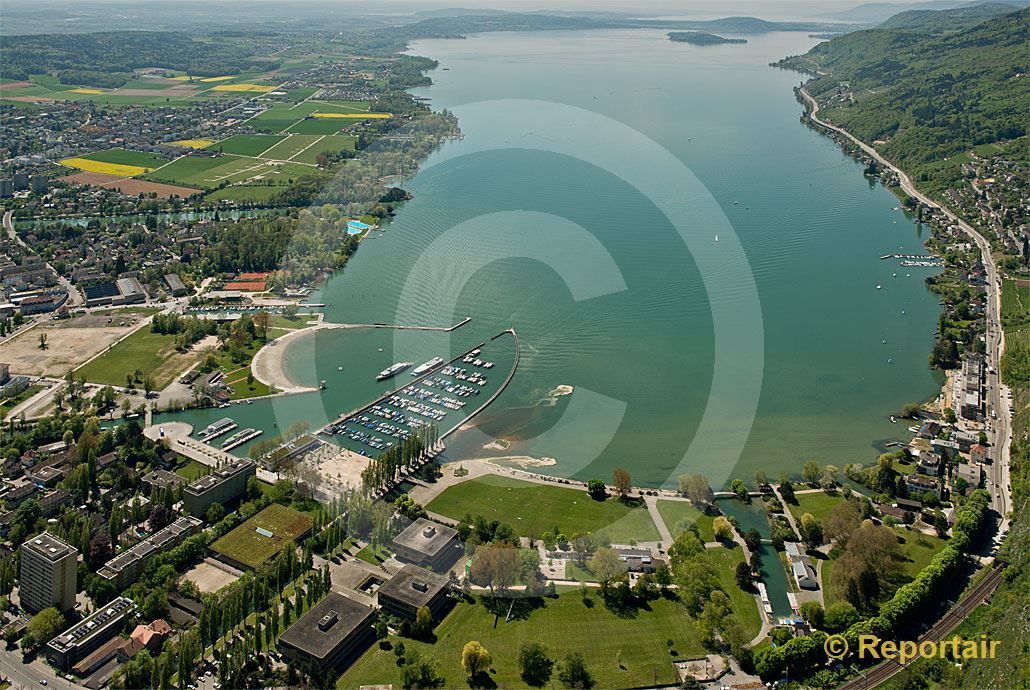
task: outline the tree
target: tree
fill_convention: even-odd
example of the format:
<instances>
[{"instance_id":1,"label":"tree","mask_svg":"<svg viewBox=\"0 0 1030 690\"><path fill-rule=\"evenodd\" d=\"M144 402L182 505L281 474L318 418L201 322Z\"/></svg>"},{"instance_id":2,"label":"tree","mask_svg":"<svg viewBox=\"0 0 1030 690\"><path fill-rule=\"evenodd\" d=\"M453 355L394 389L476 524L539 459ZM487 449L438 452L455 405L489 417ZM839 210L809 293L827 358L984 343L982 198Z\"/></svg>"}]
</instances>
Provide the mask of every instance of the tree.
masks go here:
<instances>
[{"instance_id":1,"label":"tree","mask_svg":"<svg viewBox=\"0 0 1030 690\"><path fill-rule=\"evenodd\" d=\"M724 516L720 515L715 518L713 522L713 531L716 539L721 541L732 539L733 530L732 523Z\"/></svg>"},{"instance_id":2,"label":"tree","mask_svg":"<svg viewBox=\"0 0 1030 690\"><path fill-rule=\"evenodd\" d=\"M38 347L41 351L45 351L48 347L47 342L47 337L46 333L41 332L39 335L39 342Z\"/></svg>"},{"instance_id":3,"label":"tree","mask_svg":"<svg viewBox=\"0 0 1030 690\"><path fill-rule=\"evenodd\" d=\"M742 561L737 564L735 572L735 581L740 588L745 591L751 591L752 587L752 576L750 567L746 562Z\"/></svg>"},{"instance_id":4,"label":"tree","mask_svg":"<svg viewBox=\"0 0 1030 690\"><path fill-rule=\"evenodd\" d=\"M417 609L413 631L416 637L424 637L429 635L432 631L434 623L431 611L428 607L422 606Z\"/></svg>"},{"instance_id":5,"label":"tree","mask_svg":"<svg viewBox=\"0 0 1030 690\"><path fill-rule=\"evenodd\" d=\"M846 547L833 567L831 583L857 608L870 608L878 598L881 592L900 571L902 556L897 536L891 529L875 525L867 520L849 537Z\"/></svg>"},{"instance_id":6,"label":"tree","mask_svg":"<svg viewBox=\"0 0 1030 690\"><path fill-rule=\"evenodd\" d=\"M205 514L205 517L209 524L215 524L221 521L225 515L225 510L221 503L213 502L209 507Z\"/></svg>"},{"instance_id":7,"label":"tree","mask_svg":"<svg viewBox=\"0 0 1030 690\"><path fill-rule=\"evenodd\" d=\"M547 648L538 642L528 642L521 645L518 656L518 664L522 680L531 686L538 687L545 685L551 676L554 662L549 656Z\"/></svg>"},{"instance_id":8,"label":"tree","mask_svg":"<svg viewBox=\"0 0 1030 690\"><path fill-rule=\"evenodd\" d=\"M804 620L809 623L812 628L824 628L825 612L821 604L815 601L809 601L801 604L800 608L800 612Z\"/></svg>"},{"instance_id":9,"label":"tree","mask_svg":"<svg viewBox=\"0 0 1030 690\"><path fill-rule=\"evenodd\" d=\"M591 498L597 501L604 501L607 496L607 491L604 482L600 479L594 479L587 481L587 491Z\"/></svg>"},{"instance_id":10,"label":"tree","mask_svg":"<svg viewBox=\"0 0 1030 690\"><path fill-rule=\"evenodd\" d=\"M41 611L32 618L28 625L28 631L33 637L38 644L44 644L48 642L63 630L65 622L64 616L57 608L51 607Z\"/></svg>"},{"instance_id":11,"label":"tree","mask_svg":"<svg viewBox=\"0 0 1030 690\"><path fill-rule=\"evenodd\" d=\"M613 472L613 484L620 497L625 499L631 491L631 479L629 474L624 468L616 468Z\"/></svg>"},{"instance_id":12,"label":"tree","mask_svg":"<svg viewBox=\"0 0 1030 690\"><path fill-rule=\"evenodd\" d=\"M751 553L755 553L759 550L761 543L761 534L757 529L753 528L744 533L743 538L745 545Z\"/></svg>"},{"instance_id":13,"label":"tree","mask_svg":"<svg viewBox=\"0 0 1030 690\"><path fill-rule=\"evenodd\" d=\"M488 650L477 641L470 641L463 648L461 658L462 667L470 678L474 679L487 670L492 662L491 656Z\"/></svg>"},{"instance_id":14,"label":"tree","mask_svg":"<svg viewBox=\"0 0 1030 690\"><path fill-rule=\"evenodd\" d=\"M802 473L802 477L805 482L811 484L815 484L819 479L821 472L818 462L811 460L803 464Z\"/></svg>"},{"instance_id":15,"label":"tree","mask_svg":"<svg viewBox=\"0 0 1030 690\"><path fill-rule=\"evenodd\" d=\"M781 476L779 488L779 492L784 502L793 504L796 503L796 498L792 482L787 478Z\"/></svg>"},{"instance_id":16,"label":"tree","mask_svg":"<svg viewBox=\"0 0 1030 690\"><path fill-rule=\"evenodd\" d=\"M817 519L810 513L805 512L802 516L800 524L801 537L809 547L815 547L821 544L823 535L821 526Z\"/></svg>"},{"instance_id":17,"label":"tree","mask_svg":"<svg viewBox=\"0 0 1030 690\"><path fill-rule=\"evenodd\" d=\"M831 510L822 527L823 536L826 541L845 547L851 534L858 528L862 520L862 511L858 501L851 499L839 502Z\"/></svg>"},{"instance_id":18,"label":"tree","mask_svg":"<svg viewBox=\"0 0 1030 690\"><path fill-rule=\"evenodd\" d=\"M578 689L584 689L592 687L594 682L586 666L583 656L578 652L572 652L566 656L564 663L560 666L558 676L563 688Z\"/></svg>"},{"instance_id":19,"label":"tree","mask_svg":"<svg viewBox=\"0 0 1030 690\"><path fill-rule=\"evenodd\" d=\"M691 474L679 476L679 487L681 494L686 496L697 505L706 508L714 502L714 493L711 487L708 477L702 474Z\"/></svg>"},{"instance_id":20,"label":"tree","mask_svg":"<svg viewBox=\"0 0 1030 690\"><path fill-rule=\"evenodd\" d=\"M611 582L626 572L626 567L615 550L608 547L604 547L596 550L589 562L590 569L597 577L602 586L602 589L606 589Z\"/></svg>"},{"instance_id":21,"label":"tree","mask_svg":"<svg viewBox=\"0 0 1030 690\"><path fill-rule=\"evenodd\" d=\"M860 615L851 603L844 601L838 601L831 604L825 609L824 618L825 629L831 633L840 632L846 630L860 619Z\"/></svg>"},{"instance_id":22,"label":"tree","mask_svg":"<svg viewBox=\"0 0 1030 690\"><path fill-rule=\"evenodd\" d=\"M414 650L409 650L407 657L407 661L402 670L402 684L405 689L420 688L433 688L442 685L445 680L437 673L435 662L430 658Z\"/></svg>"},{"instance_id":23,"label":"tree","mask_svg":"<svg viewBox=\"0 0 1030 690\"><path fill-rule=\"evenodd\" d=\"M757 470L754 474L754 476L757 486L761 487L768 485L768 478L766 472L762 470Z\"/></svg>"},{"instance_id":24,"label":"tree","mask_svg":"<svg viewBox=\"0 0 1030 690\"><path fill-rule=\"evenodd\" d=\"M747 503L750 499L747 487L743 480L736 478L731 483L731 490L736 496L738 500Z\"/></svg>"}]
</instances>

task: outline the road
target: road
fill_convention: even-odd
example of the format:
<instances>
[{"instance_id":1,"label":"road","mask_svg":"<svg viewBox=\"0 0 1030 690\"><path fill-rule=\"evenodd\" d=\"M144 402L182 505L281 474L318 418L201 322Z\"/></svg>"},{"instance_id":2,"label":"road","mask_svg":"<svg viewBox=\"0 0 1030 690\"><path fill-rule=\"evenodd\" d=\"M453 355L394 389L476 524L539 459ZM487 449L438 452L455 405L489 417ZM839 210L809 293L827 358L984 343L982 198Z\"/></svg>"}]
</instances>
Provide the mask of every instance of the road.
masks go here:
<instances>
[{"instance_id":1,"label":"road","mask_svg":"<svg viewBox=\"0 0 1030 690\"><path fill-rule=\"evenodd\" d=\"M47 680L47 690L83 690L83 687L58 676L55 670L45 664L41 655L30 663L23 663L21 651L17 649L8 650L4 644L0 642L0 678L5 678L10 681L12 690L42 690L40 680Z\"/></svg>"},{"instance_id":2,"label":"road","mask_svg":"<svg viewBox=\"0 0 1030 690\"><path fill-rule=\"evenodd\" d=\"M69 302L71 306L80 306L84 304L84 300L80 292L63 276L53 269L53 266L47 263L48 268L56 274L59 284L69 293ZM3 224L10 238L15 242L21 245L28 252L34 254L32 248L20 238L16 232L13 225L13 211L8 211L4 213Z\"/></svg>"},{"instance_id":3,"label":"road","mask_svg":"<svg viewBox=\"0 0 1030 690\"><path fill-rule=\"evenodd\" d=\"M964 598L953 607L931 628L918 640L939 642L944 639L975 609L987 600L994 592L1002 579L1002 568L994 566L982 581L971 588ZM912 659L903 665L896 661L886 661L868 670L858 678L842 686L837 690L866 690L878 686L901 671L917 659Z\"/></svg>"},{"instance_id":4,"label":"road","mask_svg":"<svg viewBox=\"0 0 1030 690\"><path fill-rule=\"evenodd\" d=\"M1001 325L1001 282L1000 273L988 240L964 220L919 191L904 172L885 158L875 149L843 129L818 117L819 103L803 88L799 90L812 109L810 115L812 121L849 139L883 166L896 174L905 193L944 215L965 233L979 247L986 272L989 291L986 314L987 331L986 340L986 351L989 368L987 379L987 408L989 449L991 462L987 474L986 485L991 495L993 508L1001 515L1004 524L1011 507L1009 485L1009 455L1011 440L1011 416L1006 387L1001 383L1000 362L1005 346L1004 334Z\"/></svg>"}]
</instances>

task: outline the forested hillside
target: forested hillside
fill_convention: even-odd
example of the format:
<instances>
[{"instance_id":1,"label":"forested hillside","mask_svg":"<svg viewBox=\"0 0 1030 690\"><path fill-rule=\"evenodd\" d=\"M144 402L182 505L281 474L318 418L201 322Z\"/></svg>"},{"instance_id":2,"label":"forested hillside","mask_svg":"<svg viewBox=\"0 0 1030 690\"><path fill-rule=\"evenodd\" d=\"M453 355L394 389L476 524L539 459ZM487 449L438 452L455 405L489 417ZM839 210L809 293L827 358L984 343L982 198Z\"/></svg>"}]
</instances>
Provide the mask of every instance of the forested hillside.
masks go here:
<instances>
[{"instance_id":1,"label":"forested hillside","mask_svg":"<svg viewBox=\"0 0 1030 690\"><path fill-rule=\"evenodd\" d=\"M927 179L929 164L980 145L1015 139L1026 134L1030 82L1027 75L1029 10L1023 10L989 20L963 32L940 36L890 29L876 29L848 34L820 44L805 55L789 58L778 64L815 73L817 77L808 84L809 91L824 103L823 114L864 140L875 143L883 153L915 174L916 179Z\"/></svg>"},{"instance_id":2,"label":"forested hillside","mask_svg":"<svg viewBox=\"0 0 1030 690\"><path fill-rule=\"evenodd\" d=\"M990 2L945 10L912 10L899 13L889 18L876 28L883 29L898 29L935 34L941 34L970 28L994 17L1015 12L1019 7L1010 4Z\"/></svg>"}]
</instances>

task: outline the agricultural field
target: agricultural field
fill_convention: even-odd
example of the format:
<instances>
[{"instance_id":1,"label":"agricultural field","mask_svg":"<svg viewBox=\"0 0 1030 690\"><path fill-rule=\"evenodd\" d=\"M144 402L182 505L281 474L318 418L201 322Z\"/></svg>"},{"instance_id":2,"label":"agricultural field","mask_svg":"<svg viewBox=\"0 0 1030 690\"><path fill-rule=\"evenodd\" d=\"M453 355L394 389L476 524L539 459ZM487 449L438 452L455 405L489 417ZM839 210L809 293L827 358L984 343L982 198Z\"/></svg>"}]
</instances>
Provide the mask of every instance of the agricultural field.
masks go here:
<instances>
[{"instance_id":1,"label":"agricultural field","mask_svg":"<svg viewBox=\"0 0 1030 690\"><path fill-rule=\"evenodd\" d=\"M673 598L661 598L629 615L619 615L605 606L598 593L590 593L586 599L578 591L561 593L557 598L515 600L515 614L506 621L510 600L492 604L482 598L476 603L459 603L436 629L436 640L433 644L403 639L406 648L422 652L435 659L446 687L464 686L466 675L460 665L462 647L470 640L478 640L493 656L491 680L505 688L526 687L519 674L517 658L520 645L530 641L540 642L561 659L573 650L582 654L598 688L623 688L665 686L676 682L672 661L704 655L696 626L683 604ZM339 678L338 689L389 683L401 688L401 670L393 653L375 645ZM557 681L556 671L551 681Z\"/></svg>"},{"instance_id":2,"label":"agricultural field","mask_svg":"<svg viewBox=\"0 0 1030 690\"><path fill-rule=\"evenodd\" d=\"M214 151L220 151L224 153L255 157L274 146L286 137L275 135L254 135L242 134L233 136L218 142L215 142L207 148Z\"/></svg>"},{"instance_id":3,"label":"agricultural field","mask_svg":"<svg viewBox=\"0 0 1030 690\"><path fill-rule=\"evenodd\" d=\"M270 185L238 185L215 190L207 194L204 198L209 201L265 201L282 191L281 187Z\"/></svg>"},{"instance_id":4,"label":"agricultural field","mask_svg":"<svg viewBox=\"0 0 1030 690\"><path fill-rule=\"evenodd\" d=\"M355 146L356 138L349 135L331 135L321 137L315 144L294 156L291 160L295 162L314 164L318 155L324 152L336 153L341 151L350 150L354 150Z\"/></svg>"},{"instance_id":5,"label":"agricultural field","mask_svg":"<svg viewBox=\"0 0 1030 690\"><path fill-rule=\"evenodd\" d=\"M638 541L658 541L659 534L645 505L631 506L613 497L601 502L591 499L585 491L522 481L500 476L487 475L449 487L427 506L428 510L455 519L460 519L468 513L482 515L488 520L498 520L509 525L521 536L539 536L557 526L566 536L589 533L604 529L613 542Z\"/></svg>"},{"instance_id":6,"label":"agricultural field","mask_svg":"<svg viewBox=\"0 0 1030 690\"><path fill-rule=\"evenodd\" d=\"M223 183L230 184L254 179L267 183L282 183L312 171L313 167L295 163L274 163L255 158L227 154L217 157L191 156L180 158L161 169L145 175L144 179L207 189L213 189Z\"/></svg>"},{"instance_id":7,"label":"agricultural field","mask_svg":"<svg viewBox=\"0 0 1030 690\"><path fill-rule=\"evenodd\" d=\"M300 134L330 134L355 121L369 116L369 103L354 101L315 101L307 100L294 105L286 104L279 104L269 108L248 123L258 130L269 132L282 132L287 130ZM359 116L355 118L315 118L316 114L333 114ZM306 128L297 128L302 123L310 123L318 119L325 120L339 119L339 122L318 122L306 125Z\"/></svg>"},{"instance_id":8,"label":"agricultural field","mask_svg":"<svg viewBox=\"0 0 1030 690\"><path fill-rule=\"evenodd\" d=\"M167 162L164 158L146 153L116 148L92 153L79 157L66 158L60 161L61 165L87 172L114 175L121 177L134 177L148 172L163 165Z\"/></svg>"},{"instance_id":9,"label":"agricultural field","mask_svg":"<svg viewBox=\"0 0 1030 690\"><path fill-rule=\"evenodd\" d=\"M313 521L310 516L279 504L273 503L260 512L213 543L210 549L245 565L256 568L275 556L289 541L297 541L311 529ZM258 531L259 530L272 534L268 536Z\"/></svg>"}]
</instances>

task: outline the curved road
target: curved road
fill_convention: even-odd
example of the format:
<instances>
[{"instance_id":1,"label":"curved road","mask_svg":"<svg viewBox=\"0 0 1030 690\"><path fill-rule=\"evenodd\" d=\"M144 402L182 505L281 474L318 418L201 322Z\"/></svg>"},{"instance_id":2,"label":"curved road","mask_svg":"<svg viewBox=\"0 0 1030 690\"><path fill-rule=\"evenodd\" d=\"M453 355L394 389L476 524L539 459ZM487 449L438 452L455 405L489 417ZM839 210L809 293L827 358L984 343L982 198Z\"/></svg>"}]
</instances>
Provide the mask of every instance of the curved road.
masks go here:
<instances>
[{"instance_id":1,"label":"curved road","mask_svg":"<svg viewBox=\"0 0 1030 690\"><path fill-rule=\"evenodd\" d=\"M803 87L799 91L811 107L810 117L812 121L847 138L885 167L893 171L898 177L902 189L910 196L941 213L961 229L979 247L987 274L989 297L987 301L987 339L986 348L989 371L987 376L988 430L991 463L988 469L987 487L991 494L993 507L1001 515L1004 523L1010 508L1008 462L1011 438L1009 402L1000 377L1000 362L1005 346L1000 317L1001 293L1002 280L988 240L965 221L918 190L904 172L885 158L875 149L843 129L818 117L819 104Z\"/></svg>"}]
</instances>

